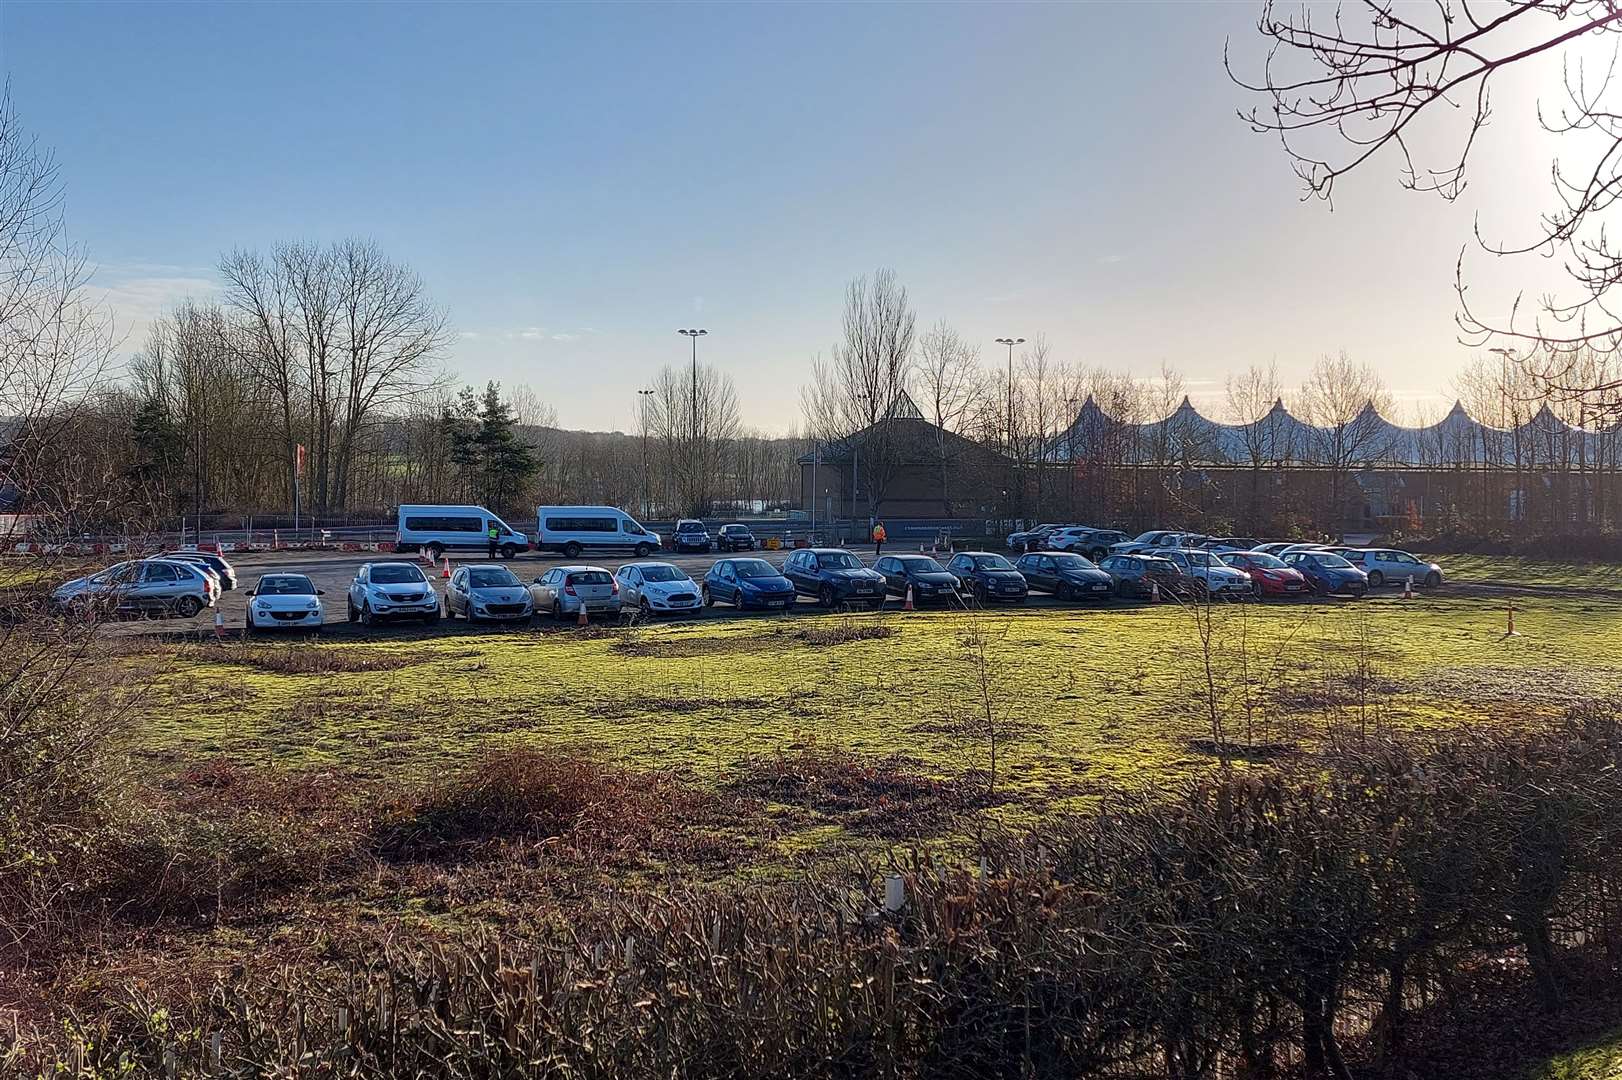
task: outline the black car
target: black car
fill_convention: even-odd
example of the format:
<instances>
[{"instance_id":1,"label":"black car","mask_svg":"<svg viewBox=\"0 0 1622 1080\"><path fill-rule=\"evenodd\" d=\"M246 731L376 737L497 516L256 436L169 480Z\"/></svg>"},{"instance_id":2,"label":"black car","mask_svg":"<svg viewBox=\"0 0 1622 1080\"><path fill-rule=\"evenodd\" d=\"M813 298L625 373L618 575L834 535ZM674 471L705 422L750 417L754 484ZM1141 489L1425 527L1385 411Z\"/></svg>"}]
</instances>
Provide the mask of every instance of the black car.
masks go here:
<instances>
[{"instance_id":1,"label":"black car","mask_svg":"<svg viewBox=\"0 0 1622 1080\"><path fill-rule=\"evenodd\" d=\"M960 581L960 586L982 603L993 601L1016 603L1023 603L1028 597L1028 584L1014 565L1001 555L990 552L979 551L957 553L946 567Z\"/></svg>"},{"instance_id":2,"label":"black car","mask_svg":"<svg viewBox=\"0 0 1622 1080\"><path fill-rule=\"evenodd\" d=\"M234 567L222 556L216 553L197 550L183 550L164 553L153 557L161 559L188 562L202 565L214 572L220 581L222 590L233 591L239 586Z\"/></svg>"},{"instance_id":3,"label":"black car","mask_svg":"<svg viewBox=\"0 0 1622 1080\"><path fill-rule=\"evenodd\" d=\"M832 607L841 602L857 602L881 605L886 594L887 583L882 575L864 566L856 556L846 550L833 548L808 548L795 551L784 564L783 573L793 584L798 595L812 596L825 606Z\"/></svg>"},{"instance_id":4,"label":"black car","mask_svg":"<svg viewBox=\"0 0 1622 1080\"><path fill-rule=\"evenodd\" d=\"M1179 568L1168 559L1146 554L1110 555L1097 565L1113 580L1115 595L1123 597L1150 598L1158 591L1167 600L1184 592L1187 585Z\"/></svg>"},{"instance_id":5,"label":"black car","mask_svg":"<svg viewBox=\"0 0 1622 1080\"><path fill-rule=\"evenodd\" d=\"M888 594L905 597L910 587L916 604L934 602L951 603L958 598L958 579L931 557L923 554L908 554L893 556L885 556L877 560L873 568L885 578Z\"/></svg>"},{"instance_id":6,"label":"black car","mask_svg":"<svg viewBox=\"0 0 1622 1080\"><path fill-rule=\"evenodd\" d=\"M1096 563L1109 555L1112 545L1128 542L1131 538L1117 530L1095 529L1088 534L1082 543L1076 546L1075 550L1086 555Z\"/></svg>"},{"instance_id":7,"label":"black car","mask_svg":"<svg viewBox=\"0 0 1622 1080\"><path fill-rule=\"evenodd\" d=\"M711 539L703 522L695 519L685 519L677 521L671 542L675 551L680 552L688 551L709 552L711 548Z\"/></svg>"},{"instance_id":8,"label":"black car","mask_svg":"<svg viewBox=\"0 0 1622 1080\"><path fill-rule=\"evenodd\" d=\"M757 541L747 526L740 524L726 524L719 529L715 541L717 550L725 552L746 550L752 551L757 549Z\"/></svg>"},{"instance_id":9,"label":"black car","mask_svg":"<svg viewBox=\"0 0 1622 1080\"><path fill-rule=\"evenodd\" d=\"M1089 560L1077 554L1065 552L1041 552L1021 556L1015 563L1015 567L1024 577L1030 587L1050 593L1060 599L1108 599L1113 591L1113 579Z\"/></svg>"}]
</instances>

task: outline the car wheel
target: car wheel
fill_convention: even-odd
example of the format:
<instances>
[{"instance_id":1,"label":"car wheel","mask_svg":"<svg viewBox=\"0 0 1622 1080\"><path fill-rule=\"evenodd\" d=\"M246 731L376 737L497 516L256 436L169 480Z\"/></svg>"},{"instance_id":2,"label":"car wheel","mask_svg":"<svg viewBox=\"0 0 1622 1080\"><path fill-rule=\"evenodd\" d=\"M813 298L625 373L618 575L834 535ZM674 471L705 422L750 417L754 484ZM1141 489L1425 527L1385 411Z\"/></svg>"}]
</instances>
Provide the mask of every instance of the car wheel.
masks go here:
<instances>
[{"instance_id":1,"label":"car wheel","mask_svg":"<svg viewBox=\"0 0 1622 1080\"><path fill-rule=\"evenodd\" d=\"M1435 571L1431 571L1426 576L1424 580L1425 587L1434 588L1441 586L1441 575Z\"/></svg>"},{"instance_id":2,"label":"car wheel","mask_svg":"<svg viewBox=\"0 0 1622 1080\"><path fill-rule=\"evenodd\" d=\"M644 596L639 603L639 609L642 617L651 619L653 613L650 602Z\"/></svg>"},{"instance_id":3,"label":"car wheel","mask_svg":"<svg viewBox=\"0 0 1622 1080\"><path fill-rule=\"evenodd\" d=\"M1251 581L1251 593L1252 597L1258 600L1263 599L1264 593L1262 584L1258 581Z\"/></svg>"},{"instance_id":4,"label":"car wheel","mask_svg":"<svg viewBox=\"0 0 1622 1080\"><path fill-rule=\"evenodd\" d=\"M515 545L508 543L501 546L500 553L503 559L507 560L511 560L516 557L517 549Z\"/></svg>"},{"instance_id":5,"label":"car wheel","mask_svg":"<svg viewBox=\"0 0 1622 1080\"><path fill-rule=\"evenodd\" d=\"M351 601L346 600L346 614L348 622L353 623L357 621L357 613L356 609Z\"/></svg>"},{"instance_id":6,"label":"car wheel","mask_svg":"<svg viewBox=\"0 0 1622 1080\"><path fill-rule=\"evenodd\" d=\"M564 613L562 607L561 602L555 600L552 609L552 617L557 621L562 621L564 618Z\"/></svg>"},{"instance_id":7,"label":"car wheel","mask_svg":"<svg viewBox=\"0 0 1622 1080\"><path fill-rule=\"evenodd\" d=\"M831 586L823 585L819 591L819 603L824 607L831 610L836 606L837 598Z\"/></svg>"},{"instance_id":8,"label":"car wheel","mask_svg":"<svg viewBox=\"0 0 1622 1080\"><path fill-rule=\"evenodd\" d=\"M644 558L648 556L651 552L651 546L645 543L641 543L635 546L634 552L637 557Z\"/></svg>"},{"instance_id":9,"label":"car wheel","mask_svg":"<svg viewBox=\"0 0 1622 1080\"><path fill-rule=\"evenodd\" d=\"M1383 573L1375 569L1367 574L1369 587L1378 587L1384 584L1385 580Z\"/></svg>"},{"instance_id":10,"label":"car wheel","mask_svg":"<svg viewBox=\"0 0 1622 1080\"><path fill-rule=\"evenodd\" d=\"M203 603L195 596L187 595L179 598L175 605L175 613L182 618L193 618L203 609Z\"/></svg>"},{"instance_id":11,"label":"car wheel","mask_svg":"<svg viewBox=\"0 0 1622 1080\"><path fill-rule=\"evenodd\" d=\"M1070 586L1066 583L1061 582L1057 586L1054 594L1057 600L1066 601L1072 599L1072 594Z\"/></svg>"},{"instance_id":12,"label":"car wheel","mask_svg":"<svg viewBox=\"0 0 1622 1080\"><path fill-rule=\"evenodd\" d=\"M445 550L443 546L436 542L430 543L426 549L432 561L438 563L442 558Z\"/></svg>"},{"instance_id":13,"label":"car wheel","mask_svg":"<svg viewBox=\"0 0 1622 1080\"><path fill-rule=\"evenodd\" d=\"M245 616L244 627L244 636L252 636L256 628L251 613L249 613Z\"/></svg>"},{"instance_id":14,"label":"car wheel","mask_svg":"<svg viewBox=\"0 0 1622 1080\"><path fill-rule=\"evenodd\" d=\"M583 549L579 543L570 541L563 546L563 553L565 557L572 560L580 557Z\"/></svg>"},{"instance_id":15,"label":"car wheel","mask_svg":"<svg viewBox=\"0 0 1622 1080\"><path fill-rule=\"evenodd\" d=\"M445 618L450 621L454 621L455 614L451 607L448 596L444 599L444 608L443 613ZM469 622L472 621L471 616L469 616Z\"/></svg>"},{"instance_id":16,"label":"car wheel","mask_svg":"<svg viewBox=\"0 0 1622 1080\"><path fill-rule=\"evenodd\" d=\"M359 621L362 626L371 627L374 625L374 618L368 603L364 600L359 612Z\"/></svg>"}]
</instances>

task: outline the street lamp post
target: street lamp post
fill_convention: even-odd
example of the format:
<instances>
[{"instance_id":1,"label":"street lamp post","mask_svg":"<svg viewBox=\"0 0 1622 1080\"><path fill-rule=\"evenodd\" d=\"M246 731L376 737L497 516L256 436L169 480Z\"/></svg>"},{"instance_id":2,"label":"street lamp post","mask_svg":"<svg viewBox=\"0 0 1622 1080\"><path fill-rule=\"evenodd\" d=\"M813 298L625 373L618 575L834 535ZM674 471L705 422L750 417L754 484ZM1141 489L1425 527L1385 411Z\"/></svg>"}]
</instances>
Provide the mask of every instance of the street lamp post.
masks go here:
<instances>
[{"instance_id":1,"label":"street lamp post","mask_svg":"<svg viewBox=\"0 0 1622 1080\"><path fill-rule=\"evenodd\" d=\"M1023 337L1006 337L995 339L997 343L1007 346L1007 395L1006 444L1011 451L1013 443L1013 428L1012 363L1012 353L1014 346L1026 342Z\"/></svg>"},{"instance_id":2,"label":"street lamp post","mask_svg":"<svg viewBox=\"0 0 1622 1080\"><path fill-rule=\"evenodd\" d=\"M707 335L708 331L704 329L694 328L678 329L678 333L689 338L692 344L692 376L690 389L691 393L691 420L694 440L696 441L698 424L698 411L697 407L698 387L698 382L696 356L696 344L699 337Z\"/></svg>"},{"instance_id":3,"label":"street lamp post","mask_svg":"<svg viewBox=\"0 0 1622 1080\"><path fill-rule=\"evenodd\" d=\"M648 444L648 419L647 412L650 399L655 391L650 388L638 389L642 452L642 518L645 522L650 516L650 486Z\"/></svg>"}]
</instances>

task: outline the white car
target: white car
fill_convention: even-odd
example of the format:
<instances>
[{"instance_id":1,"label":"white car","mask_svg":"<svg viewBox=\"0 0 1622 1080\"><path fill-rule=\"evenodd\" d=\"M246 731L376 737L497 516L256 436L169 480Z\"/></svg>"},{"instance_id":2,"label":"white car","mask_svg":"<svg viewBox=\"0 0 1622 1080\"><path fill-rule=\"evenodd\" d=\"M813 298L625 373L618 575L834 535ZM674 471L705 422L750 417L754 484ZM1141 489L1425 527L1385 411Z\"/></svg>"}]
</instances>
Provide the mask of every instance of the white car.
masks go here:
<instances>
[{"instance_id":1,"label":"white car","mask_svg":"<svg viewBox=\"0 0 1622 1080\"><path fill-rule=\"evenodd\" d=\"M1248 575L1227 565L1210 552L1197 549L1173 549L1155 552L1161 557L1173 562L1183 574L1196 580L1207 595L1250 595L1252 586Z\"/></svg>"},{"instance_id":2,"label":"white car","mask_svg":"<svg viewBox=\"0 0 1622 1080\"><path fill-rule=\"evenodd\" d=\"M1040 547L1041 550L1055 551L1082 552L1090 550L1091 546L1088 542L1094 530L1087 527L1070 526L1055 530L1047 535Z\"/></svg>"},{"instance_id":3,"label":"white car","mask_svg":"<svg viewBox=\"0 0 1622 1080\"><path fill-rule=\"evenodd\" d=\"M261 576L246 594L248 602L244 628L249 632L272 629L304 629L319 632L324 622L324 609L319 597L322 593L306 575L297 573L270 573Z\"/></svg>"},{"instance_id":4,"label":"white car","mask_svg":"<svg viewBox=\"0 0 1622 1080\"><path fill-rule=\"evenodd\" d=\"M696 613L703 609L702 591L684 570L667 562L629 563L621 567L615 576L621 587L621 603L623 607L639 609L644 615L661 614Z\"/></svg>"}]
</instances>

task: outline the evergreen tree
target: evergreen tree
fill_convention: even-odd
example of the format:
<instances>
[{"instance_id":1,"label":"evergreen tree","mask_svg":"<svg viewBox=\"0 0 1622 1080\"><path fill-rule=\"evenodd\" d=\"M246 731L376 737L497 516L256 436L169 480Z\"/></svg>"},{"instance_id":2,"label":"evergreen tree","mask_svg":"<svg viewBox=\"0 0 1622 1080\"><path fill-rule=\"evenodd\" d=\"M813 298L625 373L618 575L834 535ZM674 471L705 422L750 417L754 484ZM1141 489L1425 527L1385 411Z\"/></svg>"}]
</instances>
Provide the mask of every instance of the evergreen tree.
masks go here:
<instances>
[{"instance_id":1,"label":"evergreen tree","mask_svg":"<svg viewBox=\"0 0 1622 1080\"><path fill-rule=\"evenodd\" d=\"M131 437L138 457L129 470L130 479L136 486L154 494L159 502L166 501L175 489L175 475L182 461L183 447L181 434L161 399L153 397L142 402L131 420Z\"/></svg>"},{"instance_id":2,"label":"evergreen tree","mask_svg":"<svg viewBox=\"0 0 1622 1080\"><path fill-rule=\"evenodd\" d=\"M539 465L532 449L519 438L517 423L510 406L501 400L498 383L492 381L487 384L478 408L478 427L476 435L484 505L509 509L521 494L528 480L537 472Z\"/></svg>"}]
</instances>

